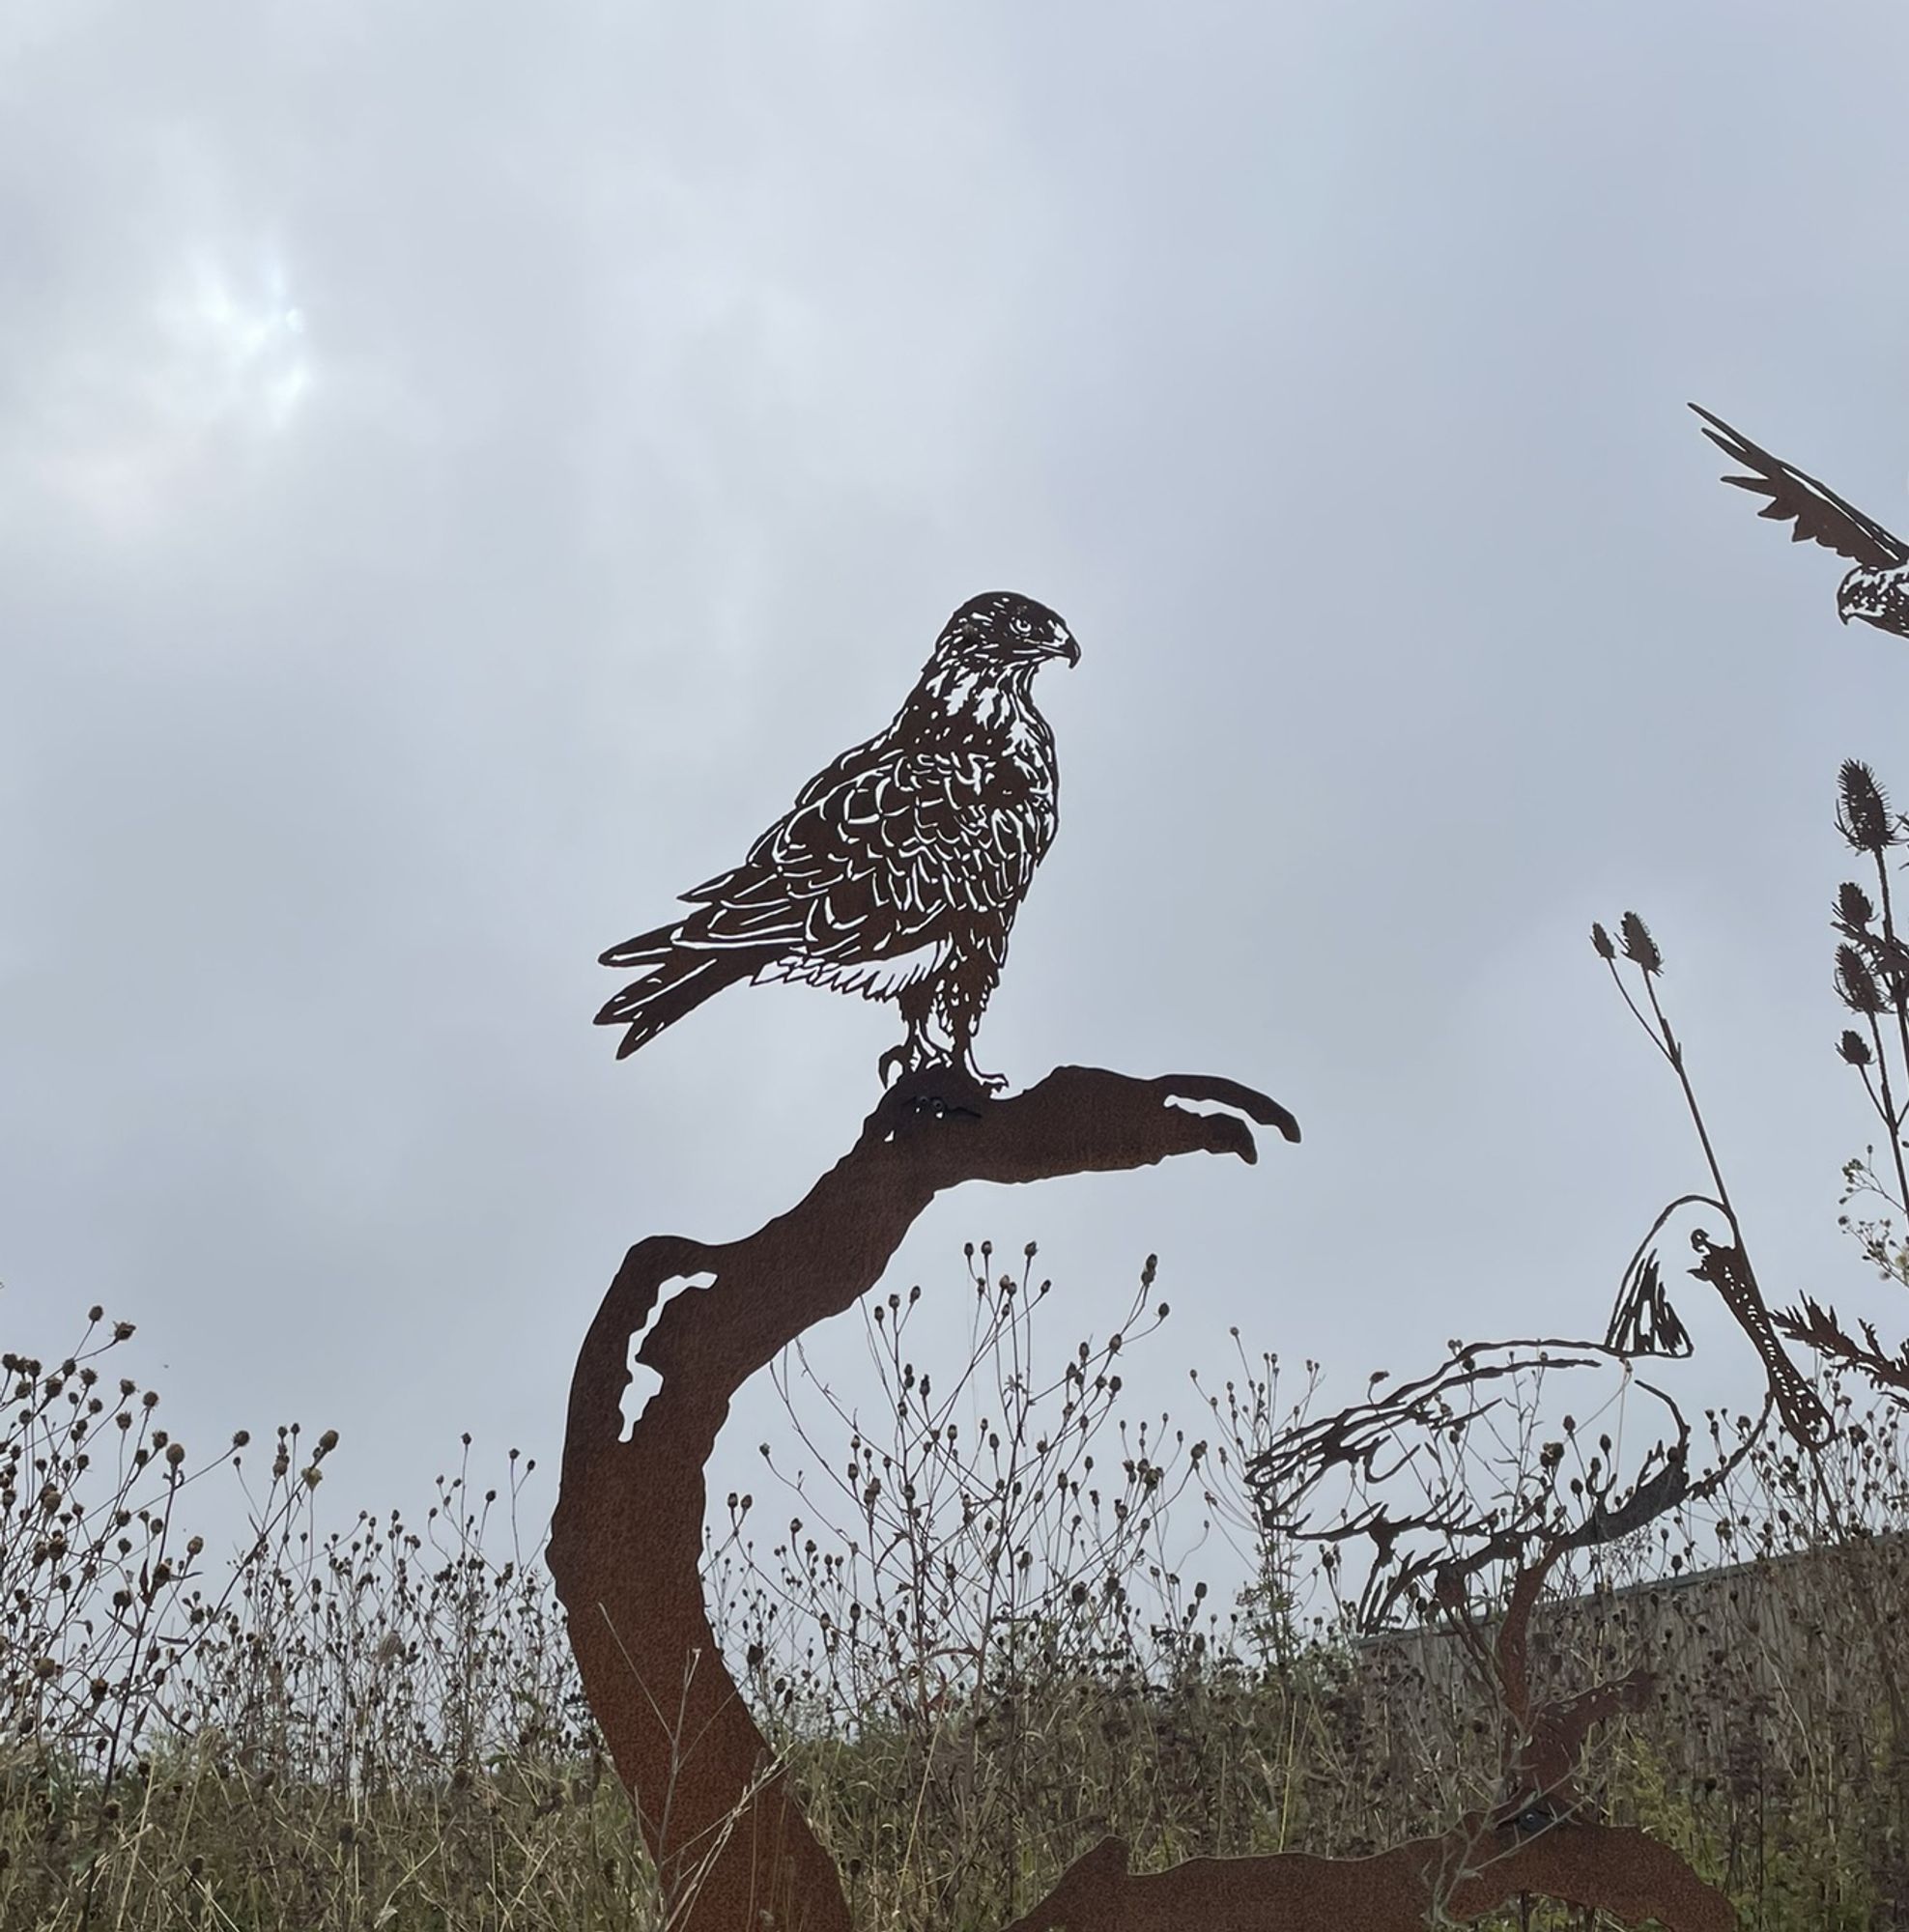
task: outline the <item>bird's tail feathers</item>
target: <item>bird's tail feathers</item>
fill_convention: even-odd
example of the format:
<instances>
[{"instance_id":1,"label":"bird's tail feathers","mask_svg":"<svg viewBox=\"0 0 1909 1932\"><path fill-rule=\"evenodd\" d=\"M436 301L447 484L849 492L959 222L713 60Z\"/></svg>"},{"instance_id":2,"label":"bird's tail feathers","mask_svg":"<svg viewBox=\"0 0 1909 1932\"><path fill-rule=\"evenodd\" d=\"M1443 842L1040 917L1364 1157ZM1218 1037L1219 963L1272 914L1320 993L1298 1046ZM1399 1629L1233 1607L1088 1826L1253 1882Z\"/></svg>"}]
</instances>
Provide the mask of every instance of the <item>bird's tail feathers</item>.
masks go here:
<instances>
[{"instance_id":1,"label":"bird's tail feathers","mask_svg":"<svg viewBox=\"0 0 1909 1932\"><path fill-rule=\"evenodd\" d=\"M671 956L682 934L681 923L656 928L629 939L600 954L599 963L605 966L621 969L661 966Z\"/></svg>"},{"instance_id":2,"label":"bird's tail feathers","mask_svg":"<svg viewBox=\"0 0 1909 1932\"><path fill-rule=\"evenodd\" d=\"M633 954L630 950L641 943L635 941L603 957L606 964L653 964L657 969L619 990L595 1015L596 1025L624 1025L629 1029L615 1055L621 1060L730 983L749 976L757 961L725 953L670 952L666 945L660 953Z\"/></svg>"}]
</instances>

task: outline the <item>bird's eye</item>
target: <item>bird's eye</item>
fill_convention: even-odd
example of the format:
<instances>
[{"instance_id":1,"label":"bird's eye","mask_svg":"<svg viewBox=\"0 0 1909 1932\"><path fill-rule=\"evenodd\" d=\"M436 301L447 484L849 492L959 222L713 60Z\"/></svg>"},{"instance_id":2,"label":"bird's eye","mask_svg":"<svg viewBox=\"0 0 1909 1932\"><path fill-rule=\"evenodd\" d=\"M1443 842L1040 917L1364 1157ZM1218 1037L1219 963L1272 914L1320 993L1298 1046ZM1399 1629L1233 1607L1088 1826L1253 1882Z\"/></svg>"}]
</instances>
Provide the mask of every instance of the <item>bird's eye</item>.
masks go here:
<instances>
[{"instance_id":1,"label":"bird's eye","mask_svg":"<svg viewBox=\"0 0 1909 1932\"><path fill-rule=\"evenodd\" d=\"M1012 628L1018 635L1027 635L1031 630L1031 622L1024 614L1016 617L1012 620Z\"/></svg>"}]
</instances>

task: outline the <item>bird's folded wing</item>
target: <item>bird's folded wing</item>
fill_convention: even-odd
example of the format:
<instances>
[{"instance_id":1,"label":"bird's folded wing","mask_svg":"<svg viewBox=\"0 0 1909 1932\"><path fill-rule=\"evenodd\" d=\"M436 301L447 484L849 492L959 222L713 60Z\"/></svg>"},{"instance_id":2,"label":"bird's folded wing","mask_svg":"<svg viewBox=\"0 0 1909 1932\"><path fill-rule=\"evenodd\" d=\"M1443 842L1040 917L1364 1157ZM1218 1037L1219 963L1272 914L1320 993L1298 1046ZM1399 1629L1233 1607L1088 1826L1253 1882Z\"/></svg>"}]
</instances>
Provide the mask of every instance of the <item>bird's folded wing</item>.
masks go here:
<instances>
[{"instance_id":1,"label":"bird's folded wing","mask_svg":"<svg viewBox=\"0 0 1909 1932\"><path fill-rule=\"evenodd\" d=\"M1720 418L1694 404L1690 406L1709 426L1703 433L1733 460L1757 472L1752 476L1724 476L1723 481L1771 498L1758 514L1765 519L1794 522L1792 541L1811 540L1853 561L1871 568L1891 568L1909 561L1909 546L1819 482L1746 439Z\"/></svg>"},{"instance_id":2,"label":"bird's folded wing","mask_svg":"<svg viewBox=\"0 0 1909 1932\"><path fill-rule=\"evenodd\" d=\"M682 895L708 909L684 921L680 944L713 948L781 946L813 958L867 959L901 953L952 931L1011 917L1044 849L1041 822L1025 789L994 760L956 752L897 753L848 770L841 764L807 788L796 808L760 837L742 865Z\"/></svg>"}]
</instances>

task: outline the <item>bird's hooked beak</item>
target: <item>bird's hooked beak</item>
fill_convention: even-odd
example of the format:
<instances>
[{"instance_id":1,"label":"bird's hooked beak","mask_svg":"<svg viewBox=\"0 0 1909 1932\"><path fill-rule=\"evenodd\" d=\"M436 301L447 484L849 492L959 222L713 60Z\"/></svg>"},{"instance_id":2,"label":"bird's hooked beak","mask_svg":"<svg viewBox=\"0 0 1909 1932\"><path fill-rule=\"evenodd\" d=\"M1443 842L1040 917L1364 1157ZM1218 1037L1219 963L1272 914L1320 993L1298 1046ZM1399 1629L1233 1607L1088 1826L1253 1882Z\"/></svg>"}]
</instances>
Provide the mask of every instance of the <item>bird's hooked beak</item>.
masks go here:
<instances>
[{"instance_id":1,"label":"bird's hooked beak","mask_svg":"<svg viewBox=\"0 0 1909 1932\"><path fill-rule=\"evenodd\" d=\"M1049 643L1052 654L1066 659L1070 668L1077 667L1081 654L1079 644L1066 626L1057 624L1050 636Z\"/></svg>"}]
</instances>

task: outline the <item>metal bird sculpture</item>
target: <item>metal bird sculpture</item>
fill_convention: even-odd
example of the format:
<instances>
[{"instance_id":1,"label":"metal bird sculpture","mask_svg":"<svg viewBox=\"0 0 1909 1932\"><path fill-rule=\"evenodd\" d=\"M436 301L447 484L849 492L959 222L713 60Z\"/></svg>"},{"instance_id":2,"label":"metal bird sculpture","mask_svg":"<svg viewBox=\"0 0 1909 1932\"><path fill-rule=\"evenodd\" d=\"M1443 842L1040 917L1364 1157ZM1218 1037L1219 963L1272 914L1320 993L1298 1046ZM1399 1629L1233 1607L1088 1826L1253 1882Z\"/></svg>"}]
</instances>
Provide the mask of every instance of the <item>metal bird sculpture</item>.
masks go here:
<instances>
[{"instance_id":1,"label":"metal bird sculpture","mask_svg":"<svg viewBox=\"0 0 1909 1932\"><path fill-rule=\"evenodd\" d=\"M641 975L604 1005L595 1023L627 1028L616 1057L627 1056L722 989L739 981L794 980L898 1003L908 1036L880 1058L880 1078L947 1069L989 1092L1008 1084L975 1067L972 1038L1002 971L1013 919L1057 831L1059 777L1052 732L1032 699L1032 678L1055 658L1077 664L1080 649L1061 617L1035 600L1005 590L973 598L951 616L913 690L887 729L844 753L805 786L789 811L757 838L741 864L681 895L696 911L604 952L600 963Z\"/></svg>"},{"instance_id":2,"label":"metal bird sculpture","mask_svg":"<svg viewBox=\"0 0 1909 1932\"><path fill-rule=\"evenodd\" d=\"M1838 589L1838 612L1844 624L1854 616L1895 636L1909 637L1909 546L1819 482L1774 456L1697 405L1689 405L1708 426L1703 433L1734 461L1756 473L1750 475L1726 475L1720 480L1770 498L1758 514L1765 519L1793 522L1792 541L1812 540L1855 563Z\"/></svg>"}]
</instances>

